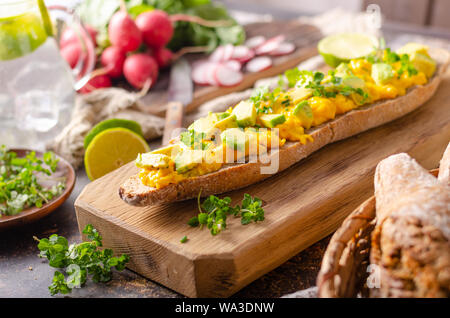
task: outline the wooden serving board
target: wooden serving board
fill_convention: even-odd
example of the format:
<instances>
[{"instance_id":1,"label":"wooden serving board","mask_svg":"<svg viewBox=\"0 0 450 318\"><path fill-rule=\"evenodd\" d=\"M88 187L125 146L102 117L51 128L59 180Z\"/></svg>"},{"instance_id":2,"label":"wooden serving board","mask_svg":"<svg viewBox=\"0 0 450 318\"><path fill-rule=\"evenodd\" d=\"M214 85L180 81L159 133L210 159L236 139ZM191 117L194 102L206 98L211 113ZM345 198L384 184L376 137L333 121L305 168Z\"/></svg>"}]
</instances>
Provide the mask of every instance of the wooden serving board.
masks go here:
<instances>
[{"instance_id":1,"label":"wooden serving board","mask_svg":"<svg viewBox=\"0 0 450 318\"><path fill-rule=\"evenodd\" d=\"M190 112L205 102L213 98L251 87L259 79L274 76L296 66L313 55L317 54L316 44L323 36L318 28L313 26L304 24L294 21L274 21L249 24L245 28L247 38L259 35L263 35L267 38L281 34L285 36L287 41L294 43L297 49L291 54L277 57L272 57L273 62L273 66L266 70L255 73L249 73L244 71L244 78L242 82L236 86L230 87L205 86L195 85L194 92L193 101L186 106L186 112ZM167 89L169 77L168 72L161 74L157 84L146 96L141 99L142 110L148 113L160 116L164 116L167 102ZM205 54L191 54L187 57L192 63L196 60L205 58Z\"/></svg>"},{"instance_id":2,"label":"wooden serving board","mask_svg":"<svg viewBox=\"0 0 450 318\"><path fill-rule=\"evenodd\" d=\"M207 229L191 228L186 224L190 218L198 213L196 199L171 204L140 208L127 205L118 196L118 186L138 169L131 163L87 185L76 201L75 206L80 230L90 223L101 232L106 247L112 248L117 254L126 253L131 256L129 268L182 294L192 297L212 297L229 296L264 274L278 266L302 250L331 233L339 227L344 218L373 193L373 173L378 162L389 155L406 151L427 169L436 168L450 137L450 70L432 99L412 113L395 121L325 147L288 169L254 185L228 193L236 205L248 193L263 199L266 219L258 224L241 225L239 219L229 217L227 229L213 238ZM180 244L180 239L187 234L188 243Z\"/></svg>"}]
</instances>

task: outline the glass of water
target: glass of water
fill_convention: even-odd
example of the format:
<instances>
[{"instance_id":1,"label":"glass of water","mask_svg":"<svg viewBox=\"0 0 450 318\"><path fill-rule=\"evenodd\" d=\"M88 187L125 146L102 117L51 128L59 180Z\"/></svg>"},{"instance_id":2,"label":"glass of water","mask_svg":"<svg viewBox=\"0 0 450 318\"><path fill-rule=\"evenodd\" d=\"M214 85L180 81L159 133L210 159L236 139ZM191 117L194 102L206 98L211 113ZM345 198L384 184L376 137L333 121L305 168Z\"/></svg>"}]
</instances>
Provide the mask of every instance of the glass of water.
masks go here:
<instances>
[{"instance_id":1,"label":"glass of water","mask_svg":"<svg viewBox=\"0 0 450 318\"><path fill-rule=\"evenodd\" d=\"M60 6L49 7L54 23L50 22L49 16L43 0L1 0L0 5L0 145L4 144L10 148L29 148L43 151L47 142L56 136L69 122L75 99L75 90L88 80L95 63L94 46L90 37L76 16L69 10ZM83 52L76 67L72 71L60 54L57 41L58 37L58 31L68 26L74 28L79 35Z\"/></svg>"}]
</instances>

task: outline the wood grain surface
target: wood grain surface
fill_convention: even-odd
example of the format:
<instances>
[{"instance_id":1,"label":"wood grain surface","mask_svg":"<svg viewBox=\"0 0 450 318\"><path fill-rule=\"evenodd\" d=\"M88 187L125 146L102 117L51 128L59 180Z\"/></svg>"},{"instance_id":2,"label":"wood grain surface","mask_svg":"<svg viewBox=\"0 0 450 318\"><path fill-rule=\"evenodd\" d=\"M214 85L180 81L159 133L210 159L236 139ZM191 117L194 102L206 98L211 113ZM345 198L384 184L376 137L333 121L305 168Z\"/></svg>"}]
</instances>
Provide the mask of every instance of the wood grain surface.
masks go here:
<instances>
[{"instance_id":1,"label":"wood grain surface","mask_svg":"<svg viewBox=\"0 0 450 318\"><path fill-rule=\"evenodd\" d=\"M251 87L259 79L274 76L298 65L303 61L317 53L316 47L318 40L322 38L322 34L316 27L309 25L301 24L295 21L275 21L271 22L254 23L245 26L247 38L258 35L263 35L267 38L281 34L285 36L287 41L294 43L297 49L291 54L277 57L273 57L273 66L266 70L255 73L249 73L244 71L244 78L242 82L236 86L230 87L205 86L195 85L193 100L190 104L186 105L185 112L190 112L205 102L213 98ZM168 74L162 74L162 78L159 79L157 84L146 96L141 99L141 109L148 113L161 116L165 114L167 99ZM205 55L197 54L191 54L187 58L191 63L199 59L203 59Z\"/></svg>"},{"instance_id":2,"label":"wood grain surface","mask_svg":"<svg viewBox=\"0 0 450 318\"><path fill-rule=\"evenodd\" d=\"M195 199L177 203L140 208L127 205L117 196L118 186L138 169L131 163L89 184L80 195L75 204L80 229L90 222L99 230L104 239L104 246L113 248L116 253L128 253L131 257L129 268L176 291L191 297L212 297L229 296L260 276L278 266L297 253L334 231L346 216L373 193L373 173L378 162L393 153L407 152L426 168L436 168L450 137L450 71L448 71L435 95L431 100L412 113L390 123L342 141L331 144L286 170L252 186L228 193L234 204L241 202L244 192L263 199L266 218L262 223L241 226L239 219L229 218L227 229L213 238L207 229L191 228L185 223L198 212ZM189 240L183 245L180 240L186 234Z\"/></svg>"}]
</instances>

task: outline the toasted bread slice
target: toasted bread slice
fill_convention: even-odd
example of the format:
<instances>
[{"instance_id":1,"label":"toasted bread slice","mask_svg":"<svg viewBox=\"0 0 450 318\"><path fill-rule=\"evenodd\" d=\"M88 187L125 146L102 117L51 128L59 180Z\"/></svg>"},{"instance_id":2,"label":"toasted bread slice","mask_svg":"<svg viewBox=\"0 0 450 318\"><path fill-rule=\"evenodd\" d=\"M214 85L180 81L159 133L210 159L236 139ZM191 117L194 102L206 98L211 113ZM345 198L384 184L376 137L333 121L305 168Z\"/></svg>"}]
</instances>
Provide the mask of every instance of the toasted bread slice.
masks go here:
<instances>
[{"instance_id":1,"label":"toasted bread slice","mask_svg":"<svg viewBox=\"0 0 450 318\"><path fill-rule=\"evenodd\" d=\"M363 106L338 116L333 120L305 132L312 136L315 141L304 144L298 142L288 142L279 149L279 167L278 172L282 171L326 145L331 143L354 135L394 120L414 110L424 103L433 96L450 61L450 53L442 49L430 49L429 54L439 63L436 72L426 85L411 87L406 95L390 100L386 100ZM247 186L271 176L271 174L261 174L261 168L267 165L259 162L255 163L232 164L224 165L220 170L200 176L185 179L178 183L169 185L158 189L146 186L141 181L137 175L131 177L122 184L119 189L119 196L130 205L143 206L178 201L196 197L201 190L203 195L218 194Z\"/></svg>"}]
</instances>

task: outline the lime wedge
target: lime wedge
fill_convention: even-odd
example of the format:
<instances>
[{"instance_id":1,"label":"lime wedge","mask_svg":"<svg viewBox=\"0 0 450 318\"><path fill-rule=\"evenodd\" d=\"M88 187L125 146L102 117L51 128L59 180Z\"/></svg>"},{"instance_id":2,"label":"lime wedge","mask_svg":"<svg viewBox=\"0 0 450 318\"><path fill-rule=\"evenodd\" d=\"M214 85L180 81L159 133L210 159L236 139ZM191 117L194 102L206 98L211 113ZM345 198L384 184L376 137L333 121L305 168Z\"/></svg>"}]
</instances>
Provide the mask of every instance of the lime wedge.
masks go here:
<instances>
[{"instance_id":1,"label":"lime wedge","mask_svg":"<svg viewBox=\"0 0 450 318\"><path fill-rule=\"evenodd\" d=\"M86 173L90 180L94 180L103 176L129 162L135 160L138 154L149 152L150 148L145 140L139 135L128 129L122 128L111 128L103 131L94 137L87 148L84 159Z\"/></svg>"},{"instance_id":2,"label":"lime wedge","mask_svg":"<svg viewBox=\"0 0 450 318\"><path fill-rule=\"evenodd\" d=\"M368 35L355 33L343 33L326 37L318 43L318 51L323 57L326 63L332 67L336 67L343 62L347 62L352 59L359 58L366 56L375 50L378 46L378 42L376 38Z\"/></svg>"},{"instance_id":3,"label":"lime wedge","mask_svg":"<svg viewBox=\"0 0 450 318\"><path fill-rule=\"evenodd\" d=\"M107 129L114 128L125 128L130 130L143 137L142 130L140 124L134 121L130 120L123 119L119 119L113 118L115 119L111 119L105 120L100 122L91 129L84 139L84 148L87 149L90 143L96 135Z\"/></svg>"},{"instance_id":4,"label":"lime wedge","mask_svg":"<svg viewBox=\"0 0 450 318\"><path fill-rule=\"evenodd\" d=\"M5 18L0 18L0 60L8 60L20 57L33 51L46 41L47 37L47 34L41 21L40 17L32 13L26 13L21 15Z\"/></svg>"}]
</instances>

